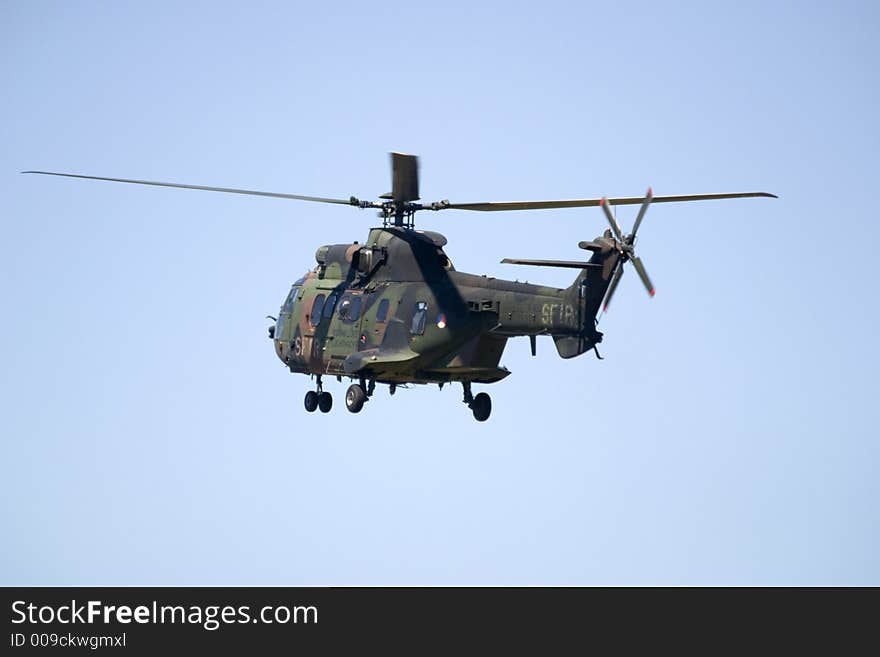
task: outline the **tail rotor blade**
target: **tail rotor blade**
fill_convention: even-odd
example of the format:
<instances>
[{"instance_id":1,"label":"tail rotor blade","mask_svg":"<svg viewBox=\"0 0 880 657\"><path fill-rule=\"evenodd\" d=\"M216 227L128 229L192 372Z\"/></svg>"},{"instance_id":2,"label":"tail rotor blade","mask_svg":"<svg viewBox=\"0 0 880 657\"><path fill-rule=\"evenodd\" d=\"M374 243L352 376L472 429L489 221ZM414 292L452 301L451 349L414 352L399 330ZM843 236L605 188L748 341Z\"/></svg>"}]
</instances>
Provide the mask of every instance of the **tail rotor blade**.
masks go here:
<instances>
[{"instance_id":1,"label":"tail rotor blade","mask_svg":"<svg viewBox=\"0 0 880 657\"><path fill-rule=\"evenodd\" d=\"M632 257L631 261L636 269L638 274L646 289L651 297L655 296L655 290L639 257Z\"/></svg>"},{"instance_id":2,"label":"tail rotor blade","mask_svg":"<svg viewBox=\"0 0 880 657\"><path fill-rule=\"evenodd\" d=\"M653 193L651 188L649 186L644 200L641 206L634 224L631 235L634 238L637 232L647 210L653 198Z\"/></svg>"},{"instance_id":3,"label":"tail rotor blade","mask_svg":"<svg viewBox=\"0 0 880 657\"><path fill-rule=\"evenodd\" d=\"M623 263L617 269L614 274L605 297L603 304L603 312L607 312L609 305L623 273Z\"/></svg>"},{"instance_id":4,"label":"tail rotor blade","mask_svg":"<svg viewBox=\"0 0 880 657\"><path fill-rule=\"evenodd\" d=\"M610 209L607 198L603 197L600 202L600 204L613 231L618 241L623 241L623 236L620 228Z\"/></svg>"}]
</instances>

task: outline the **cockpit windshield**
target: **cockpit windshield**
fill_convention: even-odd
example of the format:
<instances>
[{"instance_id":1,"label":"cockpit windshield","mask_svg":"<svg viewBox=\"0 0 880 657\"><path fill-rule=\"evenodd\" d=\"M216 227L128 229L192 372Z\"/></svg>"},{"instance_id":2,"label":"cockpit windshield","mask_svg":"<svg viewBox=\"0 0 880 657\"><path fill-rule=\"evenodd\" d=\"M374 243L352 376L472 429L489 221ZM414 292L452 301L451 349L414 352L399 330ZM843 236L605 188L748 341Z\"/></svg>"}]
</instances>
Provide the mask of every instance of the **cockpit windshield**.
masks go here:
<instances>
[{"instance_id":1,"label":"cockpit windshield","mask_svg":"<svg viewBox=\"0 0 880 657\"><path fill-rule=\"evenodd\" d=\"M299 293L299 286L294 285L291 290L286 299L282 307L282 313L290 313L294 304Z\"/></svg>"}]
</instances>

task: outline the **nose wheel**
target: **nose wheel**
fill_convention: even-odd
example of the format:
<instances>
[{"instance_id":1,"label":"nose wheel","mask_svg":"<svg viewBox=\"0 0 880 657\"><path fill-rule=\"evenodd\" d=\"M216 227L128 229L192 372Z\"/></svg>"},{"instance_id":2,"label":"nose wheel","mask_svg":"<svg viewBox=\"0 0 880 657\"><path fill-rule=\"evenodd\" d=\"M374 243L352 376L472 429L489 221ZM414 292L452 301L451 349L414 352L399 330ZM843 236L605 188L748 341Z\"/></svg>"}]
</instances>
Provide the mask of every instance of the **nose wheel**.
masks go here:
<instances>
[{"instance_id":1,"label":"nose wheel","mask_svg":"<svg viewBox=\"0 0 880 657\"><path fill-rule=\"evenodd\" d=\"M470 382L463 382L464 393L463 400L472 411L474 418L479 422L484 422L490 417L492 408L491 398L487 393L483 392L479 393L475 396L472 394Z\"/></svg>"},{"instance_id":2,"label":"nose wheel","mask_svg":"<svg viewBox=\"0 0 880 657\"><path fill-rule=\"evenodd\" d=\"M332 409L333 401L331 393L322 391L322 384L321 377L318 375L317 384L317 390L306 392L304 399L304 406L306 411L311 413L319 409L323 413L327 413Z\"/></svg>"}]
</instances>

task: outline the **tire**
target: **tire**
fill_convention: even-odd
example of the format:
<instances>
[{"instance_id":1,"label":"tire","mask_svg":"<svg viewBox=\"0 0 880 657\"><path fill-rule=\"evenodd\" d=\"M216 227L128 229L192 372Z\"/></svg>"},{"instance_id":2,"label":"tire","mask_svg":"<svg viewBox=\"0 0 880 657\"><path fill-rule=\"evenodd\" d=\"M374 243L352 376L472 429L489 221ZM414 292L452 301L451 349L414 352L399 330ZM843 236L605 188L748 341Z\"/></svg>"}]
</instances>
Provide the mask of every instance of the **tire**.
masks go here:
<instances>
[{"instance_id":1,"label":"tire","mask_svg":"<svg viewBox=\"0 0 880 657\"><path fill-rule=\"evenodd\" d=\"M331 410L333 402L331 394L327 392L323 392L318 395L318 407L322 413L327 413Z\"/></svg>"},{"instance_id":2,"label":"tire","mask_svg":"<svg viewBox=\"0 0 880 657\"><path fill-rule=\"evenodd\" d=\"M318 405L318 393L314 391L308 391L305 396L304 401L304 406L307 412L311 413L317 409Z\"/></svg>"},{"instance_id":3,"label":"tire","mask_svg":"<svg viewBox=\"0 0 880 657\"><path fill-rule=\"evenodd\" d=\"M362 386L358 384L352 384L348 389L346 393L345 402L347 409L352 413L357 413L361 411L366 400L366 394Z\"/></svg>"},{"instance_id":4,"label":"tire","mask_svg":"<svg viewBox=\"0 0 880 657\"><path fill-rule=\"evenodd\" d=\"M490 396L486 392L481 392L475 396L470 406L472 410L475 419L480 422L484 422L490 417L492 408Z\"/></svg>"}]
</instances>

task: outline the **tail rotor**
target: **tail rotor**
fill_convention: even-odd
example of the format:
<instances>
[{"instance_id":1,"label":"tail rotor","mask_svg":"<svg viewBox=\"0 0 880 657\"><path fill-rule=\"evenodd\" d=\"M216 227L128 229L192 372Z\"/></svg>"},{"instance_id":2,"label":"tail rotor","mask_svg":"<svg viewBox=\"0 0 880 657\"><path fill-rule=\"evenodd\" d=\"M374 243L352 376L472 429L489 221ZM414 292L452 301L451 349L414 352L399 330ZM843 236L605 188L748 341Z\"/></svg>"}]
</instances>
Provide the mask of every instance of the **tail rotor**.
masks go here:
<instances>
[{"instance_id":1,"label":"tail rotor","mask_svg":"<svg viewBox=\"0 0 880 657\"><path fill-rule=\"evenodd\" d=\"M635 255L634 248L637 232L643 220L647 210L653 199L652 189L648 188L646 195L641 205L631 233L625 236L611 211L607 198L603 197L599 204L605 214L614 236L615 247L619 254L619 264L614 273L603 302L603 312L607 311L609 305L618 285L623 273L624 265L627 261L631 261L646 290L652 298L655 293L655 289L640 258Z\"/></svg>"}]
</instances>

